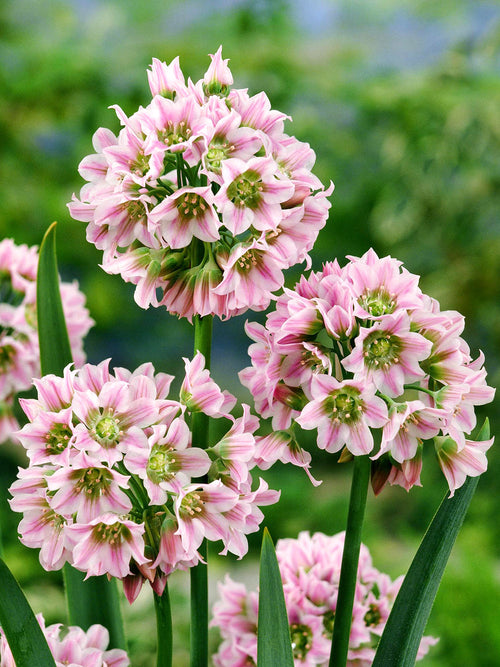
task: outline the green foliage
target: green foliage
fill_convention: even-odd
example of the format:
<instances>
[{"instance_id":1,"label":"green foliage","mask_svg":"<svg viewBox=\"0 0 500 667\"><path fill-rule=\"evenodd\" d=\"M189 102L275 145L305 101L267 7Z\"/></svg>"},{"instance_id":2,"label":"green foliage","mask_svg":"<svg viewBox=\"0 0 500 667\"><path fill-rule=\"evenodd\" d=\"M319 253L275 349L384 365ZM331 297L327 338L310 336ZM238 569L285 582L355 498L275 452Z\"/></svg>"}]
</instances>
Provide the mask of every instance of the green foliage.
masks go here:
<instances>
[{"instance_id":1,"label":"green foliage","mask_svg":"<svg viewBox=\"0 0 500 667\"><path fill-rule=\"evenodd\" d=\"M60 297L56 250L56 223L53 223L46 232L40 248L37 278L37 319L40 353L40 363L43 375L50 374L62 376L64 369L72 360L70 345ZM70 623L81 627L85 630L95 623L102 623L110 632L110 648L125 648L125 641L119 603L116 580L109 581L105 576L97 577L84 581L84 574L66 564L64 568L65 585Z\"/></svg>"},{"instance_id":2,"label":"green foliage","mask_svg":"<svg viewBox=\"0 0 500 667\"><path fill-rule=\"evenodd\" d=\"M411 667L415 662L420 643L448 558L478 482L477 478L468 478L452 499L445 497L432 523L429 528L401 587L386 625L373 663L374 667Z\"/></svg>"},{"instance_id":3,"label":"green foliage","mask_svg":"<svg viewBox=\"0 0 500 667\"><path fill-rule=\"evenodd\" d=\"M287 614L280 571L273 543L266 527L263 534L260 564L259 590L258 632L257 667L274 667L278 665L285 667L293 667L294 662Z\"/></svg>"},{"instance_id":4,"label":"green foliage","mask_svg":"<svg viewBox=\"0 0 500 667\"><path fill-rule=\"evenodd\" d=\"M0 597L0 623L13 655L17 667L55 667L55 663L41 629L21 589L4 561L0 558L0 589L3 593Z\"/></svg>"}]
</instances>

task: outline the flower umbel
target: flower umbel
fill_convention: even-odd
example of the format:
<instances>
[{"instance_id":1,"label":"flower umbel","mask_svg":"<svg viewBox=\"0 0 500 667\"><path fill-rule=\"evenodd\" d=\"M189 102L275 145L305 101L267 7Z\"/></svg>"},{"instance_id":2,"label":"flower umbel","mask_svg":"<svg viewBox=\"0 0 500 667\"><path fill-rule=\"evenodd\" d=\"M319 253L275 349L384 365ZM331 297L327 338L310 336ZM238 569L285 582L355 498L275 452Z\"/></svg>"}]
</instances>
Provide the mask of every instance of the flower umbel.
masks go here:
<instances>
[{"instance_id":1,"label":"flower umbel","mask_svg":"<svg viewBox=\"0 0 500 667\"><path fill-rule=\"evenodd\" d=\"M16 435L28 452L29 468L19 470L18 480L11 486L11 509L24 513L19 528L22 543L40 549L40 561L47 570L58 569L67 561L90 577L105 574L121 579L130 602L137 596L144 581L149 580L155 591L160 593L167 577L174 569L186 569L200 562L199 548L204 538L222 542L222 553L230 551L242 558L248 548L245 535L257 531L263 518L260 506L276 502L280 494L267 488L262 479L253 491L250 469L257 465L257 443L254 436L260 422L244 405L242 418L230 415L237 399L219 388L206 368L204 356L198 352L193 360L185 359L185 376L181 386L180 401L168 397L172 376L155 372L151 364L144 364L132 373L124 368L109 369L109 359L96 366L87 363L76 371L67 366L63 378L49 375L37 381L38 398L20 399L29 421ZM194 412L231 422L222 440L206 451L193 443L190 426ZM210 481L199 484L195 481L206 474Z\"/></svg>"},{"instance_id":2,"label":"flower umbel","mask_svg":"<svg viewBox=\"0 0 500 667\"><path fill-rule=\"evenodd\" d=\"M95 153L84 158L78 170L87 183L69 205L71 216L87 224L87 239L103 252L102 268L136 285L135 298L140 307L165 306L169 311L191 320L194 315L213 314L225 319L250 309L263 310L269 305L273 293L283 285L283 270L306 260L320 229L325 225L330 204L326 198L331 194L311 172L316 157L309 146L284 133L285 115L272 109L264 92L251 97L246 90L232 88L233 77L219 47L203 79L186 84L177 57L168 65L154 58L148 77L153 99L128 118L119 107L113 107L123 127L116 137L109 129L99 128L93 138ZM214 297L202 296L208 282Z\"/></svg>"},{"instance_id":3,"label":"flower umbel","mask_svg":"<svg viewBox=\"0 0 500 667\"><path fill-rule=\"evenodd\" d=\"M493 400L494 389L487 385L482 354L474 361L462 336L463 318L457 313L440 310L438 303L420 291L417 277L402 267L400 262L390 257L379 258L372 249L360 258L352 257L342 269L336 261L325 264L322 270L301 278L294 291L286 289L276 302L276 310L268 315L266 325L247 323L247 332L254 342L249 348L252 364L240 372L240 381L251 390L257 410L265 418L272 417L273 429L290 432L295 421L304 429L317 429L317 446L333 454L344 448L341 460L370 453L372 460L372 485L377 494L387 482L408 488L419 483L424 443L436 437L435 451L452 493L471 475L481 474L487 465L485 453L494 440L484 443L471 441L470 434L476 425L474 407ZM265 449L266 460L287 460L281 442L275 441L276 455L270 451L271 438Z\"/></svg>"},{"instance_id":4,"label":"flower umbel","mask_svg":"<svg viewBox=\"0 0 500 667\"><path fill-rule=\"evenodd\" d=\"M289 621L295 667L310 666L326 667L329 661L333 622L335 616L344 538L344 532L330 537L320 533L301 532L298 538L277 540L276 554L280 570ZM373 661L378 643L403 578L393 581L374 567L368 548L362 544L357 580L347 666L370 665ZM219 584L220 599L214 604L211 625L219 628L222 642L213 658L216 667L257 664L258 596L257 591L248 591L243 584L235 582L227 575L224 582ZM420 660L438 640L427 635L422 639L418 655Z\"/></svg>"}]
</instances>

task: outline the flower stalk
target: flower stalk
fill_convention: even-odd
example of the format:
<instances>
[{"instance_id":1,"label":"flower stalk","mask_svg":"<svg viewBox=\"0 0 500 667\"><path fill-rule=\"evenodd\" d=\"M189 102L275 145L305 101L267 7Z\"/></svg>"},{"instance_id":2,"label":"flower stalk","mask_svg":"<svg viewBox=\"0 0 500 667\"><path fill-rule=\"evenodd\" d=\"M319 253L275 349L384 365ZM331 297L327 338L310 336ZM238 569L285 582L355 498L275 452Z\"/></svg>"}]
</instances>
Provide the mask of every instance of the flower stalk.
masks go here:
<instances>
[{"instance_id":1,"label":"flower stalk","mask_svg":"<svg viewBox=\"0 0 500 667\"><path fill-rule=\"evenodd\" d=\"M198 550L203 561L190 569L191 593L191 630L190 635L191 653L191 667L208 667L208 571L207 562L207 541L204 539ZM194 316L194 352L200 352L204 355L206 369L210 368L212 332L213 317L209 316L204 317ZM209 426L209 416L202 412L195 412L192 418L192 444L205 450L208 446Z\"/></svg>"},{"instance_id":2,"label":"flower stalk","mask_svg":"<svg viewBox=\"0 0 500 667\"><path fill-rule=\"evenodd\" d=\"M336 611L333 631L332 646L330 656L329 667L345 667L347 660L352 614L356 585L363 522L366 504L371 464L370 457L366 456L355 456L347 522L339 585Z\"/></svg>"},{"instance_id":3,"label":"flower stalk","mask_svg":"<svg viewBox=\"0 0 500 667\"><path fill-rule=\"evenodd\" d=\"M156 618L157 634L157 667L172 667L172 622L170 601L168 587L168 582L161 596L154 593L154 601Z\"/></svg>"}]
</instances>

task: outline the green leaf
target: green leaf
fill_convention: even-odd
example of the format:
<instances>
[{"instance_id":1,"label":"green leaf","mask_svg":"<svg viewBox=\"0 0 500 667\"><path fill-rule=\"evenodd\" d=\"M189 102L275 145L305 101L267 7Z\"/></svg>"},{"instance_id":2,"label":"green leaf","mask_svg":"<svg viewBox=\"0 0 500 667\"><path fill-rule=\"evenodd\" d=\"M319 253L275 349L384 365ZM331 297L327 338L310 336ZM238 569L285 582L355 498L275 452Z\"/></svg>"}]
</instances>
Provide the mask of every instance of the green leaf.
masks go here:
<instances>
[{"instance_id":1,"label":"green leaf","mask_svg":"<svg viewBox=\"0 0 500 667\"><path fill-rule=\"evenodd\" d=\"M282 582L273 542L267 529L264 529L260 563L259 591L258 632L258 658L257 663L258 667L293 667L294 663L291 644L289 625L285 603Z\"/></svg>"},{"instance_id":2,"label":"green leaf","mask_svg":"<svg viewBox=\"0 0 500 667\"><path fill-rule=\"evenodd\" d=\"M0 623L12 653L17 667L55 667L55 662L42 631L20 587L4 561L0 558Z\"/></svg>"},{"instance_id":3,"label":"green leaf","mask_svg":"<svg viewBox=\"0 0 500 667\"><path fill-rule=\"evenodd\" d=\"M46 232L40 248L37 281L37 319L42 375L54 374L62 377L65 367L73 361L60 294L56 252L56 223L53 223ZM70 624L77 625L86 630L93 624L98 623L105 626L110 634L110 648L126 648L125 638L116 581L108 581L106 576L92 577L84 582L84 574L65 564L64 576Z\"/></svg>"},{"instance_id":4,"label":"green leaf","mask_svg":"<svg viewBox=\"0 0 500 667\"><path fill-rule=\"evenodd\" d=\"M60 294L56 254L56 227L57 223L53 223L46 232L40 248L37 281L37 321L40 351L40 358L42 375L53 374L62 376L64 369L73 360L62 305Z\"/></svg>"},{"instance_id":5,"label":"green leaf","mask_svg":"<svg viewBox=\"0 0 500 667\"><path fill-rule=\"evenodd\" d=\"M66 564L63 569L66 596L68 606L69 624L77 625L86 630L93 624L101 624L108 629L110 637L109 648L127 648L120 605L119 593L116 579L108 580L105 575L92 577L84 581L85 574Z\"/></svg>"},{"instance_id":6,"label":"green leaf","mask_svg":"<svg viewBox=\"0 0 500 667\"><path fill-rule=\"evenodd\" d=\"M390 614L373 663L373 667L413 667L421 639L443 574L451 551L478 483L478 477L469 477L450 499L447 493L429 527L407 573ZM487 419L476 439L480 441L489 439L489 424Z\"/></svg>"}]
</instances>

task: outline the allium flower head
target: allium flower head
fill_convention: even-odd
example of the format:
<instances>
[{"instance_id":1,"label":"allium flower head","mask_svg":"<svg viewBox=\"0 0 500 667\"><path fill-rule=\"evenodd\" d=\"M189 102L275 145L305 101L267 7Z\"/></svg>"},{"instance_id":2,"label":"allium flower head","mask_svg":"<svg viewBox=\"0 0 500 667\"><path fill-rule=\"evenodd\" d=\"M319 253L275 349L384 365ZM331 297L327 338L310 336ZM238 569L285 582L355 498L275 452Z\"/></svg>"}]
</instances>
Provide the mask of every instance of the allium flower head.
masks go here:
<instances>
[{"instance_id":1,"label":"allium flower head","mask_svg":"<svg viewBox=\"0 0 500 667\"><path fill-rule=\"evenodd\" d=\"M360 258L350 257L343 268L336 261L325 264L322 270L301 278L293 290L287 289L276 299L276 309L268 314L265 326L247 322L246 331L254 342L249 349L252 364L239 373L240 380L252 393L256 408L264 418L272 418L273 429L282 432L280 438L264 438L266 460L291 460L298 466L309 460L304 452L293 460L283 445L288 430L288 442L296 441L291 429L295 421L305 430L317 429L317 445L332 454L344 448L343 461L354 455L370 454L372 460L372 485L377 494L387 482L408 488L420 482L423 445L435 437L435 451L451 492L463 484L467 476L481 474L487 465L485 453L493 441L474 443L469 436L476 425L475 407L493 401L494 389L487 385L483 354L474 360L463 337L464 317L453 311L441 311L437 302L421 292L417 277L406 270L399 261L389 257L379 258L372 249Z\"/></svg>"},{"instance_id":2,"label":"allium flower head","mask_svg":"<svg viewBox=\"0 0 500 667\"><path fill-rule=\"evenodd\" d=\"M78 170L87 183L68 206L73 217L87 224L87 239L103 252L102 268L136 285L135 300L141 307L162 306L182 317L213 314L225 319L250 309L259 310L267 308L274 292L283 286L283 271L298 262L310 261L308 254L327 219L333 185L327 191L311 171L316 159L311 147L284 133L285 114L272 109L265 92L250 97L246 90L232 88L233 77L219 47L202 79L186 83L177 57L168 65L154 58L148 76L152 99L129 117L117 105L113 107L122 126L117 135L102 127L96 131L93 141L95 153L84 158Z\"/></svg>"},{"instance_id":3,"label":"allium flower head","mask_svg":"<svg viewBox=\"0 0 500 667\"><path fill-rule=\"evenodd\" d=\"M330 537L320 533L310 534L302 531L297 539L281 539L276 543L276 554L280 570L289 622L293 656L296 667L309 666L327 667L329 661L333 624L336 608L344 539L344 532ZM348 656L347 667L372 664L377 646L403 578L393 581L374 567L367 546L361 545ZM256 664L258 620L258 594L226 576L224 582L219 584L219 599L214 603L211 625L219 628L222 642L212 661L218 667L230 667ZM428 636L422 639L417 659L421 659L438 640Z\"/></svg>"},{"instance_id":4,"label":"allium flower head","mask_svg":"<svg viewBox=\"0 0 500 667\"><path fill-rule=\"evenodd\" d=\"M12 437L12 433L19 428L13 413L15 398L18 393L30 389L32 382L32 378L40 375L39 349L36 319L36 280L38 260L37 248L24 245L17 245L10 239L5 239L0 242L0 443L4 442ZM60 282L60 289L63 308L74 362L79 367L84 361L83 340L93 323L85 306L85 296L79 291L77 283Z\"/></svg>"},{"instance_id":5,"label":"allium flower head","mask_svg":"<svg viewBox=\"0 0 500 667\"><path fill-rule=\"evenodd\" d=\"M233 552L241 558L248 550L246 535L257 530L264 517L260 507L276 502L280 495L261 480L255 488L250 470L260 463L255 435L260 423L245 405L241 417L231 415L236 399L217 385L205 367L205 359L199 351L192 360L185 359L185 372L178 400L168 396L173 376L156 372L149 362L132 372L124 368L110 369L110 360L76 369L68 366L60 379L52 374L35 381L38 397L21 400L29 421L16 435L28 452L29 467L19 470L18 479L11 485L11 507L24 515L18 527L22 544L39 549L41 566L54 571L68 562L88 576L106 575L122 579L128 600L133 602L146 579L160 595L170 572L189 568L201 561L198 549L204 538L222 542L221 553ZM191 433L192 415L198 411L223 420L227 431L207 450L199 448Z\"/></svg>"}]
</instances>

